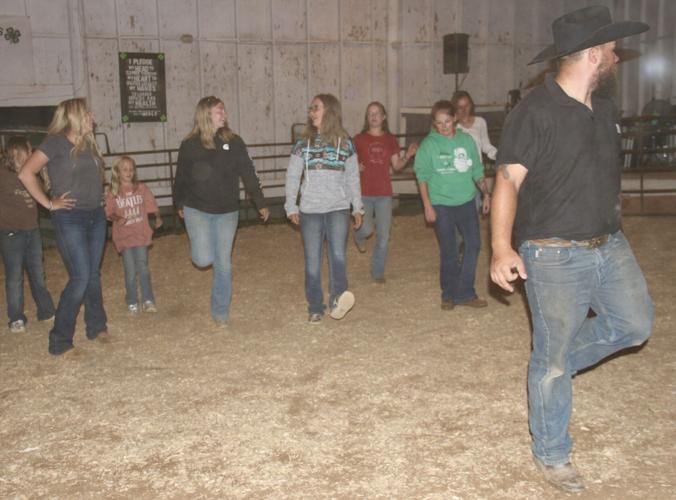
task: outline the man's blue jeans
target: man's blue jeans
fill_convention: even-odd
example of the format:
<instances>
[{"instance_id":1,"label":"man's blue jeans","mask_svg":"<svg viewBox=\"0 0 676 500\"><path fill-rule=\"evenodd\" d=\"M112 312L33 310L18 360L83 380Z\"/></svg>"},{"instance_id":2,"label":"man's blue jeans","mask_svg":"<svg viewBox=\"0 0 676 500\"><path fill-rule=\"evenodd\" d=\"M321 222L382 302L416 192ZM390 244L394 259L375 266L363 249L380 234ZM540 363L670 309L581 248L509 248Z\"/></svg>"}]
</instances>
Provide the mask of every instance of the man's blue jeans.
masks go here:
<instances>
[{"instance_id":1,"label":"man's blue jeans","mask_svg":"<svg viewBox=\"0 0 676 500\"><path fill-rule=\"evenodd\" d=\"M24 268L28 274L30 290L37 307L37 320L43 320L53 317L55 310L51 295L45 286L43 265L42 243L39 228L31 230L0 230L0 245L5 271L5 286L9 324L19 320L28 322L24 312Z\"/></svg>"},{"instance_id":2,"label":"man's blue jeans","mask_svg":"<svg viewBox=\"0 0 676 500\"><path fill-rule=\"evenodd\" d=\"M189 207L184 207L184 213L186 228L190 240L192 260L197 267L204 267L213 266L213 276L211 296L211 314L214 321L228 321L232 294L231 277L231 254L238 223L239 211L220 214L211 214Z\"/></svg>"},{"instance_id":3,"label":"man's blue jeans","mask_svg":"<svg viewBox=\"0 0 676 500\"><path fill-rule=\"evenodd\" d=\"M457 304L468 302L477 297L474 286L477 262L480 249L480 227L474 199L460 206L432 205L436 213L435 229L440 249L440 282L442 293L442 300L451 300ZM464 252L462 261L459 260L458 247L456 240L456 227L464 240Z\"/></svg>"},{"instance_id":4,"label":"man's blue jeans","mask_svg":"<svg viewBox=\"0 0 676 500\"><path fill-rule=\"evenodd\" d=\"M545 464L556 465L568 462L572 444L568 429L572 406L572 378L577 372L593 365L619 350L643 344L650 335L652 323L652 304L643 275L624 235L621 231L611 236L610 240L599 248L542 246L527 241L520 246L519 252L524 262L528 278L525 283L533 324L532 351L528 371L529 421L534 455ZM595 317L587 317L590 308L594 311Z\"/></svg>"},{"instance_id":5,"label":"man's blue jeans","mask_svg":"<svg viewBox=\"0 0 676 500\"><path fill-rule=\"evenodd\" d=\"M56 355L61 354L73 348L73 338L77 317L82 303L85 308L84 316L86 327L86 335L91 341L107 329L107 319L103 304L100 275L100 267L105 246L107 228L105 215L103 207L92 210L57 210L51 213L57 246L69 276L69 280L61 294L55 317L55 323L49 335L49 353Z\"/></svg>"},{"instance_id":6,"label":"man's blue jeans","mask_svg":"<svg viewBox=\"0 0 676 500\"><path fill-rule=\"evenodd\" d=\"M321 271L324 240L328 243L329 278L329 304L333 305L339 296L347 290L346 255L347 238L350 224L350 214L348 209L315 214L300 213L300 225L304 248L305 260L305 290L309 314L318 313L323 315L325 308L321 280Z\"/></svg>"},{"instance_id":7,"label":"man's blue jeans","mask_svg":"<svg viewBox=\"0 0 676 500\"><path fill-rule=\"evenodd\" d=\"M364 196L362 200L365 212L363 218L363 222L359 229L355 230L354 237L359 246L363 246L366 239L372 235L375 228L376 236L376 241L371 266L371 274L373 279L379 279L384 278L384 269L388 251L388 247L392 217L392 197L386 196Z\"/></svg>"},{"instance_id":8,"label":"man's blue jeans","mask_svg":"<svg viewBox=\"0 0 676 500\"><path fill-rule=\"evenodd\" d=\"M138 304L137 283L137 275L140 285L142 302L155 302L148 263L148 247L144 246L139 246L122 250L123 261L125 277L125 287L126 291L125 298L127 305Z\"/></svg>"}]
</instances>

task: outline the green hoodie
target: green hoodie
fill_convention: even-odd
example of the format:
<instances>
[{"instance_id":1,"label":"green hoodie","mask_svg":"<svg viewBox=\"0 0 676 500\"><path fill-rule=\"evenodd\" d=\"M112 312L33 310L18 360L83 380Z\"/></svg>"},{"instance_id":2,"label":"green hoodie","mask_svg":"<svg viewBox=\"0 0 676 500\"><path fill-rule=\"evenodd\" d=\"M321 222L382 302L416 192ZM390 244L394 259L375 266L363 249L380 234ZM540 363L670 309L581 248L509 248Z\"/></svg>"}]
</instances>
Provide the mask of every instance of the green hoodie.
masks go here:
<instances>
[{"instance_id":1,"label":"green hoodie","mask_svg":"<svg viewBox=\"0 0 676 500\"><path fill-rule=\"evenodd\" d=\"M414 168L418 181L427 183L430 200L433 205L459 206L466 203L475 197L477 190L475 182L484 177L484 168L472 137L468 134L456 128L455 135L451 138L446 137L433 130L428 135L422 142L415 158Z\"/></svg>"}]
</instances>

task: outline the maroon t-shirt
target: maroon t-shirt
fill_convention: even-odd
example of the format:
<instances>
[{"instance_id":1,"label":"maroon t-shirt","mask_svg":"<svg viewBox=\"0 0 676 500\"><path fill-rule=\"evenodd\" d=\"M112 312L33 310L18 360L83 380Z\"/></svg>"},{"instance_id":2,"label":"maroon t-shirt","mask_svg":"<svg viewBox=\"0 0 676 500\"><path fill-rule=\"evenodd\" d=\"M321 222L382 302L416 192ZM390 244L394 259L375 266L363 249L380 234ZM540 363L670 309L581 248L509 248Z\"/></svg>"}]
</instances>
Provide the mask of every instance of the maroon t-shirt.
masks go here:
<instances>
[{"instance_id":1,"label":"maroon t-shirt","mask_svg":"<svg viewBox=\"0 0 676 500\"><path fill-rule=\"evenodd\" d=\"M112 219L114 214L119 217L112 223L112 237L116 250L120 252L125 249L141 246L149 246L152 241L153 231L148 222L148 214L158 211L157 203L151 191L143 183L139 183L135 189L121 187L117 197L108 192L105 199L105 207L107 218Z\"/></svg>"},{"instance_id":2,"label":"maroon t-shirt","mask_svg":"<svg viewBox=\"0 0 676 500\"><path fill-rule=\"evenodd\" d=\"M399 154L400 148L395 136L389 133L385 133L380 136L374 136L364 132L354 137L353 141L356 148L359 162L366 167L360 173L361 188L362 196L389 196L393 194L390 175L391 157L395 154Z\"/></svg>"}]
</instances>

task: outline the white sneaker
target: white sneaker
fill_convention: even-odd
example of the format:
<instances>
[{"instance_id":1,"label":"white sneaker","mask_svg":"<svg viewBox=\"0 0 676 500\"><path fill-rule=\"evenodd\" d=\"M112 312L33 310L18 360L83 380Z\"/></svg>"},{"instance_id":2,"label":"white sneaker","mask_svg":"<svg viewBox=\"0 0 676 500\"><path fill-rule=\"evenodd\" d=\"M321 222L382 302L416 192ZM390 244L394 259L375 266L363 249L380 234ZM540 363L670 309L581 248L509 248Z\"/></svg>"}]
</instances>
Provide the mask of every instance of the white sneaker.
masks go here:
<instances>
[{"instance_id":1,"label":"white sneaker","mask_svg":"<svg viewBox=\"0 0 676 500\"><path fill-rule=\"evenodd\" d=\"M336 299L334 304L329 314L333 319L340 320L351 310L355 303L355 298L353 293L346 290Z\"/></svg>"},{"instance_id":2,"label":"white sneaker","mask_svg":"<svg viewBox=\"0 0 676 500\"><path fill-rule=\"evenodd\" d=\"M129 313L134 315L139 313L139 308L138 304L130 304L129 303L128 308Z\"/></svg>"},{"instance_id":3,"label":"white sneaker","mask_svg":"<svg viewBox=\"0 0 676 500\"><path fill-rule=\"evenodd\" d=\"M22 333L26 332L25 322L21 319L20 319L11 323L9 329L11 333Z\"/></svg>"},{"instance_id":4,"label":"white sneaker","mask_svg":"<svg viewBox=\"0 0 676 500\"><path fill-rule=\"evenodd\" d=\"M147 313L156 313L157 309L155 305L152 301L145 301L143 304L143 311Z\"/></svg>"}]
</instances>

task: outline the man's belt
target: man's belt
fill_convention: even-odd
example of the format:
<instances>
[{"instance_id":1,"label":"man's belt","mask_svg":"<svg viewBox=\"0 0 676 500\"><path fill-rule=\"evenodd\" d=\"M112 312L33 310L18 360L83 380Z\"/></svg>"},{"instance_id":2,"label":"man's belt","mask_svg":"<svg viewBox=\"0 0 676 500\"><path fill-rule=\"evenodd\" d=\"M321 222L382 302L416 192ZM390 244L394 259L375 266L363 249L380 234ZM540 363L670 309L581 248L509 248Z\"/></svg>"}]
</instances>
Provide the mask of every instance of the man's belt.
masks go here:
<instances>
[{"instance_id":1,"label":"man's belt","mask_svg":"<svg viewBox=\"0 0 676 500\"><path fill-rule=\"evenodd\" d=\"M532 243L539 246L562 247L582 247L592 249L598 248L609 241L611 234L606 234L586 240L567 240L555 238L547 239L542 239L528 240Z\"/></svg>"}]
</instances>

